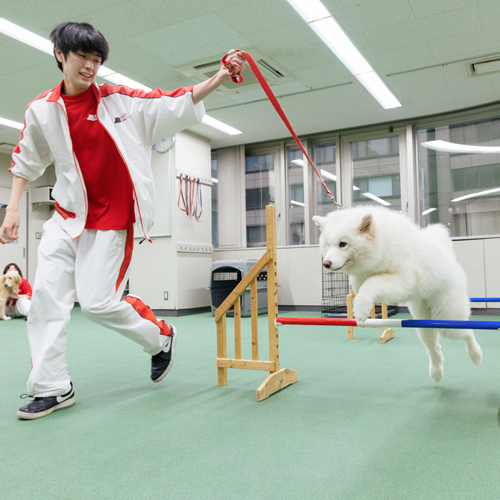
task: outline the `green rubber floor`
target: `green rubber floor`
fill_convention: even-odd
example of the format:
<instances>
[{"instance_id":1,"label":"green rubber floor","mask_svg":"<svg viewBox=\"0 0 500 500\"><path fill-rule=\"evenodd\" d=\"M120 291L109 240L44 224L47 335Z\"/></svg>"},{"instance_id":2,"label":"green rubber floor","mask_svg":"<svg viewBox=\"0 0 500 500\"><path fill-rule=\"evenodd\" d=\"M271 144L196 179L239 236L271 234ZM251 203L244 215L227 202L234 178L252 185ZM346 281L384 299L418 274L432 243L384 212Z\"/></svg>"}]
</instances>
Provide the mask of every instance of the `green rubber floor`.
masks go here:
<instances>
[{"instance_id":1,"label":"green rubber floor","mask_svg":"<svg viewBox=\"0 0 500 500\"><path fill-rule=\"evenodd\" d=\"M215 322L209 313L171 319L179 331L174 367L164 380L156 385L149 380L150 358L130 341L87 320L76 308L68 330L67 362L76 392L76 405L35 421L19 421L14 413L28 400L20 400L31 367L25 320L0 321L0 499L66 500L231 499L342 499L480 500L500 498L500 332L475 331L484 353L483 363L477 367L468 359L463 342L442 339L445 367L444 379L437 385L429 378L427 354L413 329L396 329L396 338L383 345L379 343L380 329L355 329L355 340L348 340L344 327L284 327L280 329L280 367L298 370L300 381L258 404L255 392L267 373L230 369L228 387L217 387ZM267 359L266 316L260 316L261 359ZM243 357L250 357L249 319L243 318ZM228 319L228 354L232 352L232 320ZM311 313L284 313L290 316L316 316Z\"/></svg>"}]
</instances>

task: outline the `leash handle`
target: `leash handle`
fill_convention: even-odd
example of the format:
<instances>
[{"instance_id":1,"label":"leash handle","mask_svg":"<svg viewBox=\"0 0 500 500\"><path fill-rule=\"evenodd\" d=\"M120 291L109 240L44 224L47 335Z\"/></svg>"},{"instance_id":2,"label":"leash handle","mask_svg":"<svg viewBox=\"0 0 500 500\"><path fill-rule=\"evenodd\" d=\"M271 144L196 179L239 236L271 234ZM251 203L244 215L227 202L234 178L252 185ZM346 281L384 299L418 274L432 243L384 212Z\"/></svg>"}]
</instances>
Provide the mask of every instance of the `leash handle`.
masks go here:
<instances>
[{"instance_id":1,"label":"leash handle","mask_svg":"<svg viewBox=\"0 0 500 500\"><path fill-rule=\"evenodd\" d=\"M240 83L244 80L241 74L241 66L228 60L229 55L234 52L238 52L242 54L250 66L253 72L270 101L304 155L313 169L334 205L338 209L342 208L336 201L333 194L326 184L317 170L291 125L288 119L278 101L254 60L249 53L241 50L230 50L221 60L221 64L225 66L230 72L232 81L236 83Z\"/></svg>"}]
</instances>

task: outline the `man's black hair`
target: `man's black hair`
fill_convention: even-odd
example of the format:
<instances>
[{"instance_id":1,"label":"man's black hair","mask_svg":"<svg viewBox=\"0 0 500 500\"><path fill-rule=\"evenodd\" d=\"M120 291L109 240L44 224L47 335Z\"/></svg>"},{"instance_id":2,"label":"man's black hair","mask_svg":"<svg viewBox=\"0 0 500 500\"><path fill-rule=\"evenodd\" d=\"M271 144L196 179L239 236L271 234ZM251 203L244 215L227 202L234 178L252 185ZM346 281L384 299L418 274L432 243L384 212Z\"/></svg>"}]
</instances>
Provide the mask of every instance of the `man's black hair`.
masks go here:
<instances>
[{"instance_id":1,"label":"man's black hair","mask_svg":"<svg viewBox=\"0 0 500 500\"><path fill-rule=\"evenodd\" d=\"M104 64L109 54L109 47L107 42L103 35L95 28L91 25L87 23L66 22L60 24L54 28L50 35L50 39L54 45L54 56L56 47L62 50L65 61L70 51L75 53L80 50L86 53L97 53L101 58L101 64ZM60 70L63 70L61 62L56 59L57 63Z\"/></svg>"}]
</instances>

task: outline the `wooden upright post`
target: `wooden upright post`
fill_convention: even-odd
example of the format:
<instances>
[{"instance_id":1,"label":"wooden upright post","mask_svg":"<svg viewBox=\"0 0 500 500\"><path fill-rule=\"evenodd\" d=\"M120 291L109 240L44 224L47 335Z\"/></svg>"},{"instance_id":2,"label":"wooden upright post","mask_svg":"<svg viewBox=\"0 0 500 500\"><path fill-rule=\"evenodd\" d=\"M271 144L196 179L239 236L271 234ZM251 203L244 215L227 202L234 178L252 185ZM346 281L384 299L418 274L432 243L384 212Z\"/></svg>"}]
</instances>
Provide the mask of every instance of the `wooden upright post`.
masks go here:
<instances>
[{"instance_id":1,"label":"wooden upright post","mask_svg":"<svg viewBox=\"0 0 500 500\"><path fill-rule=\"evenodd\" d=\"M272 394L289 385L295 383L298 379L298 373L294 370L279 368L279 335L278 330L275 325L275 321L278 316L278 294L277 271L276 219L276 213L275 206L270 205L266 207L266 226L267 248L272 250L272 259L268 262L267 269L268 318L269 340L269 359L275 363L275 368L257 390L257 401L261 401Z\"/></svg>"},{"instance_id":2,"label":"wooden upright post","mask_svg":"<svg viewBox=\"0 0 500 500\"><path fill-rule=\"evenodd\" d=\"M257 401L261 401L274 393L298 380L298 373L292 369L279 369L279 341L278 330L275 325L275 320L278 316L276 225L276 215L274 206L266 206L267 248L265 253L223 302L215 312L215 319L217 326L217 353L218 385L227 385L227 368L233 368L269 371L270 374L257 390ZM258 299L257 278L259 274L267 265L269 352L269 361L260 361L258 353ZM241 296L250 285L251 306L252 360L241 360ZM227 357L226 332L226 314L229 308L234 305L235 337L235 355L233 359Z\"/></svg>"}]
</instances>

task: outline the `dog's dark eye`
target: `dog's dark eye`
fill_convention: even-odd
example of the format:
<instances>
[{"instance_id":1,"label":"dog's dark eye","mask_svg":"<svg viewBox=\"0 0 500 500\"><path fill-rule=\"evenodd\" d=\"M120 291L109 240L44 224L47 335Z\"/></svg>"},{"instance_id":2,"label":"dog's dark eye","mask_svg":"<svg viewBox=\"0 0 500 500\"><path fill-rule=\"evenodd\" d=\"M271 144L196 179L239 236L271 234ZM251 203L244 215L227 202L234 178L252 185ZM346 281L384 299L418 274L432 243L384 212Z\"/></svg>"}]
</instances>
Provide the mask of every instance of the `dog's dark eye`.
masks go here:
<instances>
[{"instance_id":1,"label":"dog's dark eye","mask_svg":"<svg viewBox=\"0 0 500 500\"><path fill-rule=\"evenodd\" d=\"M340 242L339 245L340 248L346 247L347 245L347 243L345 242Z\"/></svg>"}]
</instances>

